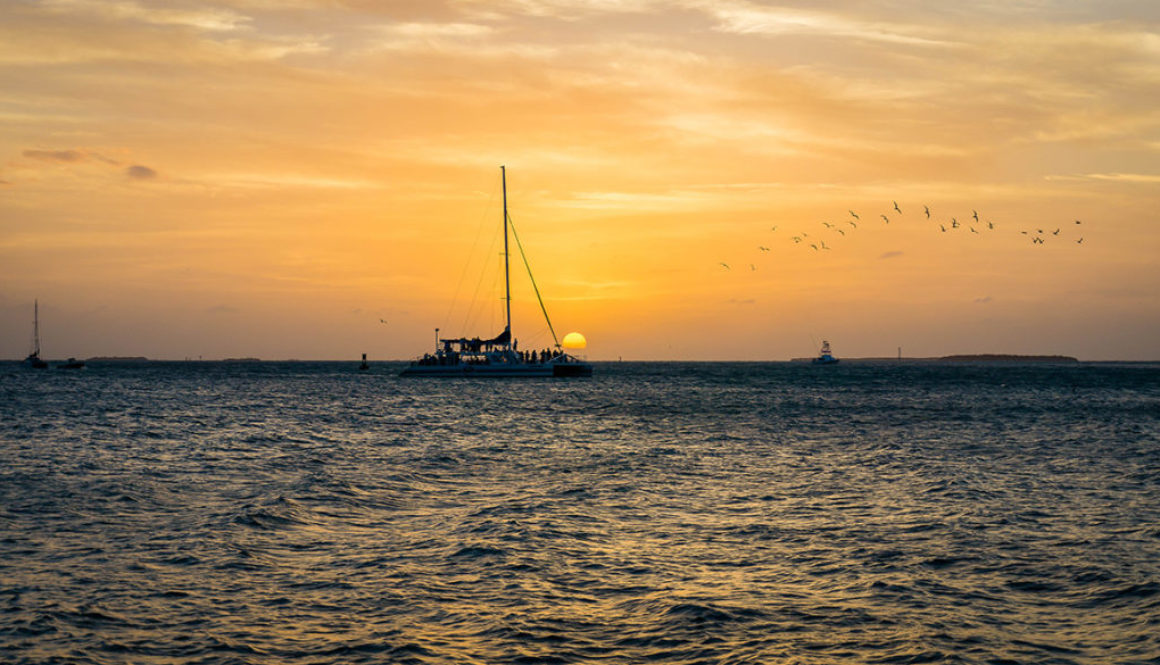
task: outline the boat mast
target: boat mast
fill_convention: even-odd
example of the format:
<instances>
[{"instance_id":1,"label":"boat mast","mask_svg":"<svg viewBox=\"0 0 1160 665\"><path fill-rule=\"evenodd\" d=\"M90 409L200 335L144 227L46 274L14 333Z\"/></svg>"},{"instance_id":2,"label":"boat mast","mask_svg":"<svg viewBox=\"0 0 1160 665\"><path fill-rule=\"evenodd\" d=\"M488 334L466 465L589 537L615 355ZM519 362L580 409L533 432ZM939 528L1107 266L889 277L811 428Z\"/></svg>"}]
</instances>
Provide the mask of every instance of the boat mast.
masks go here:
<instances>
[{"instance_id":1,"label":"boat mast","mask_svg":"<svg viewBox=\"0 0 1160 665\"><path fill-rule=\"evenodd\" d=\"M34 328L33 351L33 355L38 357L40 352L38 325L38 300L34 298Z\"/></svg>"},{"instance_id":2,"label":"boat mast","mask_svg":"<svg viewBox=\"0 0 1160 665\"><path fill-rule=\"evenodd\" d=\"M506 188L506 171L505 166L501 165L501 176L503 195L504 249L505 271L505 290L506 312L506 321L505 330L508 334L507 346L511 348L511 301L509 267L508 238L508 218Z\"/></svg>"}]
</instances>

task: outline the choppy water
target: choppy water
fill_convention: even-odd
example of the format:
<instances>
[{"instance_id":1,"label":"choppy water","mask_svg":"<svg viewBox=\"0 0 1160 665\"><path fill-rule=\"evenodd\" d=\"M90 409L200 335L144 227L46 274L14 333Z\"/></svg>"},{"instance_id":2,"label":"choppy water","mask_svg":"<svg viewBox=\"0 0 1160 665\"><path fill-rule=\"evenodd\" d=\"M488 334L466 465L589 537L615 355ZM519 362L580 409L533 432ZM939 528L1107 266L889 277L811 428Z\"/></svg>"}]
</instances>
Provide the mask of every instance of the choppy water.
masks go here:
<instances>
[{"instance_id":1,"label":"choppy water","mask_svg":"<svg viewBox=\"0 0 1160 665\"><path fill-rule=\"evenodd\" d=\"M0 365L0 662L9 663L1006 663L1160 663L1160 367L1153 365L992 365L606 364L588 380L482 381L399 379L387 364L360 375L351 364L152 364L38 372Z\"/></svg>"}]
</instances>

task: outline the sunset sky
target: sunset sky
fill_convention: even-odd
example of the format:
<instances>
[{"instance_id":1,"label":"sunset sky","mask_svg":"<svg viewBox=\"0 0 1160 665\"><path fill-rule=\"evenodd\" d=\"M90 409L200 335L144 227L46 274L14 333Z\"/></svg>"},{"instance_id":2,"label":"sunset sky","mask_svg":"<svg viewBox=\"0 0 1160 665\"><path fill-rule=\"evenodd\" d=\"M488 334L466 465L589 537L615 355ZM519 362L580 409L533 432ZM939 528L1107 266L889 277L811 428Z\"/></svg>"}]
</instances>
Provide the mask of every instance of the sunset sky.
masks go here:
<instances>
[{"instance_id":1,"label":"sunset sky","mask_svg":"<svg viewBox=\"0 0 1160 665\"><path fill-rule=\"evenodd\" d=\"M510 210L557 331L584 333L590 359L780 360L812 355L826 338L838 357L983 353L1064 354L1091 360L1160 360L1160 5L1153 0L932 3L926 1L769 3L746 0L365 0L154 2L142 0L0 1L0 358L22 358L30 351L33 299L39 299L43 357L141 355L152 358L403 359L431 350L436 326L443 335L488 336L502 329L500 165L507 166ZM523 349L551 344L522 265L512 262L514 329Z\"/></svg>"}]
</instances>

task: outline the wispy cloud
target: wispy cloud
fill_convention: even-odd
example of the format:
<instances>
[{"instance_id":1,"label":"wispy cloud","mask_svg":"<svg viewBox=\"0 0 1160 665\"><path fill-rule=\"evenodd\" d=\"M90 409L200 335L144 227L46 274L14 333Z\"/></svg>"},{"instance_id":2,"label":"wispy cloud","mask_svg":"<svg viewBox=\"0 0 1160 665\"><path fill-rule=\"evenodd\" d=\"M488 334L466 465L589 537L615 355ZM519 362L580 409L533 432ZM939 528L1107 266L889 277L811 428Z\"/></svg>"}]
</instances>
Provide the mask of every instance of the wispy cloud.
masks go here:
<instances>
[{"instance_id":1,"label":"wispy cloud","mask_svg":"<svg viewBox=\"0 0 1160 665\"><path fill-rule=\"evenodd\" d=\"M718 200L719 196L697 191L674 191L662 193L646 192L578 192L573 194L567 205L589 209L634 210L685 210L696 207L704 207Z\"/></svg>"},{"instance_id":2,"label":"wispy cloud","mask_svg":"<svg viewBox=\"0 0 1160 665\"><path fill-rule=\"evenodd\" d=\"M717 21L716 29L730 33L774 36L796 34L884 42L900 45L930 47L943 47L954 46L950 42L921 35L918 27L860 21L837 14L766 6L749 2L720 2L715 1L691 3L699 7Z\"/></svg>"},{"instance_id":3,"label":"wispy cloud","mask_svg":"<svg viewBox=\"0 0 1160 665\"><path fill-rule=\"evenodd\" d=\"M157 25L180 26L211 32L229 32L244 28L251 21L249 17L227 9L206 8L196 9L185 9L165 7L152 7L127 0L43 0L42 5L47 9L61 13L75 14L80 13L88 14L112 21L136 21Z\"/></svg>"},{"instance_id":4,"label":"wispy cloud","mask_svg":"<svg viewBox=\"0 0 1160 665\"><path fill-rule=\"evenodd\" d=\"M371 26L367 29L377 38L372 49L396 51L431 50L450 51L459 51L479 46L484 39L494 34L494 28L483 24L459 22L438 23L434 22L407 22Z\"/></svg>"},{"instance_id":5,"label":"wispy cloud","mask_svg":"<svg viewBox=\"0 0 1160 665\"><path fill-rule=\"evenodd\" d=\"M510 57L542 61L556 57L560 51L556 45L532 42L520 39L509 41L495 39L499 32L498 28L482 23L454 22L441 23L433 22L422 23L412 22L380 25L369 28L374 36L374 42L368 51L432 53L470 58L471 60L505 58Z\"/></svg>"},{"instance_id":6,"label":"wispy cloud","mask_svg":"<svg viewBox=\"0 0 1160 665\"><path fill-rule=\"evenodd\" d=\"M58 149L54 150L36 149L25 149L21 154L24 158L37 162L60 165L75 168L80 168L87 163L100 167L120 167L121 162L94 151L82 149ZM127 167L122 171L130 178L142 180L154 179L158 173L152 168L138 164L134 164Z\"/></svg>"},{"instance_id":7,"label":"wispy cloud","mask_svg":"<svg viewBox=\"0 0 1160 665\"><path fill-rule=\"evenodd\" d=\"M244 62L278 60L291 55L327 53L326 38L299 32L295 24L279 24L279 30L258 30L252 27L250 18L228 9L176 9L152 7L136 2L85 0L48 0L43 3L31 3L22 11L5 15L6 6L0 5L0 64L124 63L129 62L148 63L165 67L197 63L231 61Z\"/></svg>"},{"instance_id":8,"label":"wispy cloud","mask_svg":"<svg viewBox=\"0 0 1160 665\"><path fill-rule=\"evenodd\" d=\"M1051 175L1045 176L1045 180L1068 181L1095 181L1116 182L1136 184L1155 184L1160 183L1160 174L1118 173L1088 173L1090 174L1070 175Z\"/></svg>"},{"instance_id":9,"label":"wispy cloud","mask_svg":"<svg viewBox=\"0 0 1160 665\"><path fill-rule=\"evenodd\" d=\"M1160 183L1160 175L1150 174L1122 173L1094 173L1083 176L1089 179L1111 181L1134 183L1145 183L1149 184Z\"/></svg>"},{"instance_id":10,"label":"wispy cloud","mask_svg":"<svg viewBox=\"0 0 1160 665\"><path fill-rule=\"evenodd\" d=\"M288 173L215 173L201 175L190 181L207 186L246 189L272 189L295 188L337 189L365 189L383 187L382 183L359 179L349 179Z\"/></svg>"},{"instance_id":11,"label":"wispy cloud","mask_svg":"<svg viewBox=\"0 0 1160 665\"><path fill-rule=\"evenodd\" d=\"M386 35L410 39L461 38L482 37L491 35L495 32L494 28L481 24L457 22L449 23L420 23L413 22L393 24L379 27L378 31Z\"/></svg>"},{"instance_id":12,"label":"wispy cloud","mask_svg":"<svg viewBox=\"0 0 1160 665\"><path fill-rule=\"evenodd\" d=\"M654 10L670 8L673 3L666 4L663 0L463 0L461 4L476 15L489 16L506 13L569 21L576 21L586 17L613 14L622 14L642 13Z\"/></svg>"},{"instance_id":13,"label":"wispy cloud","mask_svg":"<svg viewBox=\"0 0 1160 665\"><path fill-rule=\"evenodd\" d=\"M74 163L86 159L86 154L76 150L69 149L67 150L25 150L21 153L24 157L40 161Z\"/></svg>"}]
</instances>

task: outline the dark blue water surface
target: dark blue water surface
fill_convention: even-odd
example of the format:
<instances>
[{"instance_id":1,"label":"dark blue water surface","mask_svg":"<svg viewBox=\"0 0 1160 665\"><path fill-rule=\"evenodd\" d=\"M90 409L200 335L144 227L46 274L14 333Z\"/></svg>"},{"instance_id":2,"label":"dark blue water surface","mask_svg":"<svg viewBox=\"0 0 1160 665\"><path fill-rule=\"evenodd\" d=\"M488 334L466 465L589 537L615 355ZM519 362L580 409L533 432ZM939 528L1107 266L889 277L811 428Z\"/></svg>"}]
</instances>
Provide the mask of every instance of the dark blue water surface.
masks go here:
<instances>
[{"instance_id":1,"label":"dark blue water surface","mask_svg":"<svg viewBox=\"0 0 1160 665\"><path fill-rule=\"evenodd\" d=\"M381 364L361 374L354 363L94 363L81 372L24 370L14 363L0 366L0 663L24 663L479 663L1160 663L1160 366L1132 364L845 364L826 368L794 363L602 364L590 380L400 380L397 365Z\"/></svg>"}]
</instances>

